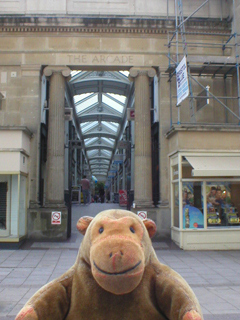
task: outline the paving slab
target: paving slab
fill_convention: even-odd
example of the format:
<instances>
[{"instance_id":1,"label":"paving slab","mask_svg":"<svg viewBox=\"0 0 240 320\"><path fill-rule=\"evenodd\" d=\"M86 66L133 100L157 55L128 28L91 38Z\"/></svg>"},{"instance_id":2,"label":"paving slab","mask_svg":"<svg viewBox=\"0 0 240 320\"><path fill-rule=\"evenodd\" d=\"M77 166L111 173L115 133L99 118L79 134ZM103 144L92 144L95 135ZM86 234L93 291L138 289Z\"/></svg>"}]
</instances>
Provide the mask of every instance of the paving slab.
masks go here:
<instances>
[{"instance_id":1,"label":"paving slab","mask_svg":"<svg viewBox=\"0 0 240 320\"><path fill-rule=\"evenodd\" d=\"M14 320L17 313L33 294L42 286L67 271L74 263L78 253L79 246L83 238L76 228L77 220L82 216L87 215L94 216L99 212L106 209L115 208L119 208L118 204L92 204L88 206L73 205L72 212L72 236L66 242L40 242L26 241L19 249L9 250L0 249L0 320ZM158 257L159 261L171 267L182 275L190 285L197 296L201 305L205 320L240 320L240 251L184 251L178 248L174 243L167 239L161 241L152 243Z\"/></svg>"}]
</instances>

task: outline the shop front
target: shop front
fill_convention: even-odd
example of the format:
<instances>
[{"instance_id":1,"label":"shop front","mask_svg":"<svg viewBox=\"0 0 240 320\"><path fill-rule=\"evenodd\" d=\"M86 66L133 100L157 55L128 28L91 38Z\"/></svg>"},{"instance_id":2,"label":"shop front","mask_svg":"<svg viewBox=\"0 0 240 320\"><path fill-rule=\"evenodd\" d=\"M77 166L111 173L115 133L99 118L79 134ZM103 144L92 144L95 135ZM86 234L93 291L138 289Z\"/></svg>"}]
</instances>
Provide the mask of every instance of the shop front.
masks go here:
<instances>
[{"instance_id":1,"label":"shop front","mask_svg":"<svg viewBox=\"0 0 240 320\"><path fill-rule=\"evenodd\" d=\"M0 242L9 243L7 242L18 243L27 236L27 194L28 162L30 147L30 132L26 128L18 127L0 127Z\"/></svg>"},{"instance_id":2,"label":"shop front","mask_svg":"<svg viewBox=\"0 0 240 320\"><path fill-rule=\"evenodd\" d=\"M240 153L236 150L215 150L211 148L203 150L200 143L199 151L195 148L184 150L177 150L170 154L171 196L171 235L174 242L182 249L189 250L240 249ZM204 140L204 136L203 132L195 132L196 137L202 135L202 144L211 147L211 143L217 136L209 134L209 141ZM178 138L176 141L181 145L181 139L185 135L177 132ZM186 144L188 144L188 139L186 139Z\"/></svg>"}]
</instances>

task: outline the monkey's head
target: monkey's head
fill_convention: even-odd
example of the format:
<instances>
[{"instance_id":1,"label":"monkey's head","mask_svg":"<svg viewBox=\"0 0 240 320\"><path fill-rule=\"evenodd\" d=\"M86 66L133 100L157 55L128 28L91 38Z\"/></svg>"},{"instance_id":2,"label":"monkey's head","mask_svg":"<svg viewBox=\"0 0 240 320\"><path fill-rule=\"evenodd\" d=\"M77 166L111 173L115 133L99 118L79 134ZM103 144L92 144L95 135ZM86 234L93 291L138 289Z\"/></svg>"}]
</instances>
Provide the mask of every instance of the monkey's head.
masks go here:
<instances>
[{"instance_id":1,"label":"monkey's head","mask_svg":"<svg viewBox=\"0 0 240 320\"><path fill-rule=\"evenodd\" d=\"M145 265L148 263L152 247L150 238L154 236L156 229L155 223L151 219L142 220L135 214L129 211L123 210L107 210L99 213L95 218L89 217L83 217L78 220L77 227L80 232L85 235L80 250L81 257L90 265L93 277L100 286L107 291L117 295L125 294L134 290L140 283L145 269Z\"/></svg>"}]
</instances>

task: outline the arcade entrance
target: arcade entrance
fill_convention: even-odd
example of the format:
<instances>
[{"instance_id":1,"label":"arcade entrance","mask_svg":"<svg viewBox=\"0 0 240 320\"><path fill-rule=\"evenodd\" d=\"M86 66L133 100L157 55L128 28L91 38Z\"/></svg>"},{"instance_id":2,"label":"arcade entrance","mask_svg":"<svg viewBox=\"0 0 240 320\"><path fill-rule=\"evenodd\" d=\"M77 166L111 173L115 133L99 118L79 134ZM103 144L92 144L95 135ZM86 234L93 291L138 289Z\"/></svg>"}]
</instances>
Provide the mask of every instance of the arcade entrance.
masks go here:
<instances>
[{"instance_id":1,"label":"arcade entrance","mask_svg":"<svg viewBox=\"0 0 240 320\"><path fill-rule=\"evenodd\" d=\"M41 143L40 186L39 201L43 208L53 208L56 204L63 216L61 220L67 227L67 238L71 233L71 203L82 203L81 182L82 176L87 176L90 182L90 200L94 201L96 183L101 182L104 186L105 201L119 204L124 207L130 209L133 201L133 194L135 190L135 206L153 206L152 195L152 152L156 155L156 146L151 149L151 116L153 100L149 92L154 89L150 78L155 76L154 69L143 68L142 73L138 76L138 70L132 70L132 81L129 80L129 71L85 71L71 70L66 67L53 67L49 66L44 69L42 81L42 90L45 95L42 111L41 136ZM137 111L137 123L134 116L136 112L135 101L136 91L138 100L140 91L142 95L143 88L148 98L149 109L144 111L146 101L137 101L141 109ZM59 114L59 84L63 85L62 79L65 83L64 105L61 101L63 111L64 121ZM64 184L64 202L59 195L59 181L60 177ZM64 140L64 150L60 138L58 149L56 145L56 135ZM157 185L159 178L154 174L154 184ZM156 139L158 132L155 128L152 132ZM138 163L134 162L136 146ZM62 152L52 152L53 147ZM133 184L136 178L138 182L137 187ZM58 174L64 170L64 177ZM56 179L58 187L53 187ZM136 81L134 86L134 78L141 78ZM144 177L146 171L151 174ZM145 111L147 117L142 118ZM154 188L155 193L160 188ZM148 75L149 69L153 74ZM67 76L67 81L63 78Z\"/></svg>"}]
</instances>

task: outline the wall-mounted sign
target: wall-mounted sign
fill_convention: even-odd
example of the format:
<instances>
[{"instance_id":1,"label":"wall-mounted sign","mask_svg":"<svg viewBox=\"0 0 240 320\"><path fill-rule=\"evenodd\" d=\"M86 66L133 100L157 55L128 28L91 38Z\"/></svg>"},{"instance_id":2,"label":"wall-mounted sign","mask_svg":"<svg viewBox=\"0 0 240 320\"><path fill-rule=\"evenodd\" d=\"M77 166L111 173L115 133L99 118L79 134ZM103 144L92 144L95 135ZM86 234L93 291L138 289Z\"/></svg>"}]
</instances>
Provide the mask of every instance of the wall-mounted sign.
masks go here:
<instances>
[{"instance_id":1,"label":"wall-mounted sign","mask_svg":"<svg viewBox=\"0 0 240 320\"><path fill-rule=\"evenodd\" d=\"M61 212L57 211L53 211L55 212L52 212L51 219L51 224L54 225L60 225L61 223Z\"/></svg>"},{"instance_id":2,"label":"wall-mounted sign","mask_svg":"<svg viewBox=\"0 0 240 320\"><path fill-rule=\"evenodd\" d=\"M143 219L147 219L147 211L137 211L137 215L142 219L145 220Z\"/></svg>"}]
</instances>

